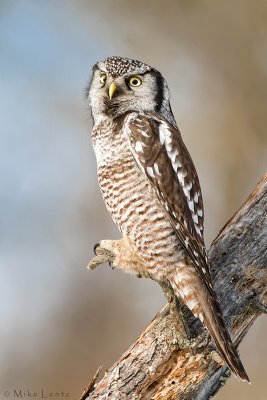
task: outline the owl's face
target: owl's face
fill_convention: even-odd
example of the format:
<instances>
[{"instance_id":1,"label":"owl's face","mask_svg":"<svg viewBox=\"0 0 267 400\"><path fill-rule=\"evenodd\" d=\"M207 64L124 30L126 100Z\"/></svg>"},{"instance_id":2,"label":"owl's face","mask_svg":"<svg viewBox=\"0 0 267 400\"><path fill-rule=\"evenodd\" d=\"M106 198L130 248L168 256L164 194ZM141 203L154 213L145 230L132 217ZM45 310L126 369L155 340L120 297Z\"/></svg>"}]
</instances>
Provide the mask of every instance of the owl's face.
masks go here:
<instances>
[{"instance_id":1,"label":"owl's face","mask_svg":"<svg viewBox=\"0 0 267 400\"><path fill-rule=\"evenodd\" d=\"M92 115L95 121L103 116L109 116L114 118L125 113L130 111L145 112L155 112L160 113L166 117L164 114L171 113L169 101L169 91L165 80L159 72L145 63L135 60L119 57L110 57L96 64L93 68L93 74L89 89L89 100L92 111Z\"/></svg>"}]
</instances>

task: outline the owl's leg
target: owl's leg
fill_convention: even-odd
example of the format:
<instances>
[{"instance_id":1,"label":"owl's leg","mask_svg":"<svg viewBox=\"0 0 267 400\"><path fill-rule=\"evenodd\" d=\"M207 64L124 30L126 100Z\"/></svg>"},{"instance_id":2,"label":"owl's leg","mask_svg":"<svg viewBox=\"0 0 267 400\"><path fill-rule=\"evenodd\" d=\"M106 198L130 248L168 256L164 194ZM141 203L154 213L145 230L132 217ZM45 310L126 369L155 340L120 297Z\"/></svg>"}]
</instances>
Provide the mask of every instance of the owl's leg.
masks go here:
<instances>
[{"instance_id":1,"label":"owl's leg","mask_svg":"<svg viewBox=\"0 0 267 400\"><path fill-rule=\"evenodd\" d=\"M168 301L170 309L170 312L173 318L173 323L176 331L177 337L177 342L181 348L190 348L193 355L195 355L195 347L201 348L207 345L208 339L207 331L205 330L200 333L196 331L196 327L194 325L193 332L190 328L191 323L194 321L194 317L188 308L185 304L184 300L178 295L175 289L168 285L160 283L162 289L164 294Z\"/></svg>"},{"instance_id":2,"label":"owl's leg","mask_svg":"<svg viewBox=\"0 0 267 400\"><path fill-rule=\"evenodd\" d=\"M170 311L173 317L173 321L177 332L181 333L182 342L183 341L185 346L188 346L190 342L191 338L191 333L185 317L183 311L183 305L179 299L176 295L172 287L168 285L161 283L160 284L160 285L165 296L168 301L170 309Z\"/></svg>"},{"instance_id":3,"label":"owl's leg","mask_svg":"<svg viewBox=\"0 0 267 400\"><path fill-rule=\"evenodd\" d=\"M98 265L102 264L106 262L112 263L112 266L120 269L125 272L135 274L139 277L147 277L149 276L142 260L137 254L135 248L129 239L126 237L119 240L102 240L96 245L94 249L96 256L92 259L88 265L88 268L93 269Z\"/></svg>"}]
</instances>

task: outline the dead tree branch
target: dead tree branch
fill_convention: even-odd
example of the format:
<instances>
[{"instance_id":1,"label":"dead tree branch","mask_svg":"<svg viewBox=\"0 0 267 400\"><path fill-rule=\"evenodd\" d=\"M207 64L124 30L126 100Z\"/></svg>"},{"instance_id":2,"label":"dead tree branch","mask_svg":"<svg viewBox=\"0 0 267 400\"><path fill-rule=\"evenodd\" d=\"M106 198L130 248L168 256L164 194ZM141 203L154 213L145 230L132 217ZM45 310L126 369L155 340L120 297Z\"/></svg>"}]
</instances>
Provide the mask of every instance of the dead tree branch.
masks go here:
<instances>
[{"instance_id":1,"label":"dead tree branch","mask_svg":"<svg viewBox=\"0 0 267 400\"><path fill-rule=\"evenodd\" d=\"M182 327L179 333L168 304L154 319L137 340L105 374L101 381L90 388L88 399L93 400L116 399L145 400L176 399L183 400L188 399L207 400L218 391L230 374L229 370L221 361L201 324L188 312L187 324L189 323L191 335L195 338L189 342L182 340L183 336ZM209 254L209 258L214 285L220 301L226 323L235 343L239 344L252 324L260 314L266 312L267 254L267 175L266 173L254 191L235 215L223 228L212 244ZM99 249L97 255L89 264L89 268L94 268L101 263L112 260L112 255L103 249Z\"/></svg>"}]
</instances>

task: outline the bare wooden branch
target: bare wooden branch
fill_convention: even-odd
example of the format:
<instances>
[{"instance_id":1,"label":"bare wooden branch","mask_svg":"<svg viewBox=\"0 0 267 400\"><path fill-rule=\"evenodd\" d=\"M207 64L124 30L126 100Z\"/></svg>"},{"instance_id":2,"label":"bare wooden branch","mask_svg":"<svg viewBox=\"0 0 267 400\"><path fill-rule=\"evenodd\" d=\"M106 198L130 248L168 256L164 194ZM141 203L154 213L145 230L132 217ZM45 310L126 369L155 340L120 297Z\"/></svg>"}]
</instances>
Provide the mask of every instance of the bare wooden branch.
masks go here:
<instances>
[{"instance_id":1,"label":"bare wooden branch","mask_svg":"<svg viewBox=\"0 0 267 400\"><path fill-rule=\"evenodd\" d=\"M195 338L190 341L183 341L183 327L174 322L173 315L168 304L154 319L137 340L105 374L101 380L88 395L88 399L118 399L143 400L178 399L183 400L188 399L206 400L216 393L230 375L230 371L220 358L211 343L208 335L198 320L196 320L186 308L183 310L190 328L191 335ZM239 344L254 321L261 313L266 312L267 296L266 292L267 282L267 175L266 173L254 191L240 209L224 227L212 244L209 254L209 258L214 285L220 301L227 326L236 344ZM105 253L105 249L98 249L97 255L89 264L89 268L113 259L112 255Z\"/></svg>"},{"instance_id":2,"label":"bare wooden branch","mask_svg":"<svg viewBox=\"0 0 267 400\"><path fill-rule=\"evenodd\" d=\"M91 380L90 382L84 390L79 400L86 400L91 392L93 391L94 387L94 386L99 375L103 367L104 366L100 366L96 372L94 376Z\"/></svg>"}]
</instances>

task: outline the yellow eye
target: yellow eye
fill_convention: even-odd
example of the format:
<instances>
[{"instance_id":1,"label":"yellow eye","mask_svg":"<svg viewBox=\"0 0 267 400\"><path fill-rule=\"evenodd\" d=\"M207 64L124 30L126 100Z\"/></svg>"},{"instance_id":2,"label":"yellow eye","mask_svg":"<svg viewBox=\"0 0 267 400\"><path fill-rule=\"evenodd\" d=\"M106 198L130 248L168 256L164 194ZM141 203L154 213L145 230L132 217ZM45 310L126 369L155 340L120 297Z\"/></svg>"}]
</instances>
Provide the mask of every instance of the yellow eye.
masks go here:
<instances>
[{"instance_id":1,"label":"yellow eye","mask_svg":"<svg viewBox=\"0 0 267 400\"><path fill-rule=\"evenodd\" d=\"M106 83L107 75L105 73L101 73L100 76L99 80L102 85L104 85Z\"/></svg>"},{"instance_id":2,"label":"yellow eye","mask_svg":"<svg viewBox=\"0 0 267 400\"><path fill-rule=\"evenodd\" d=\"M137 76L133 76L131 77L129 82L131 86L137 87L141 85L142 84L142 80L138 77Z\"/></svg>"}]
</instances>

